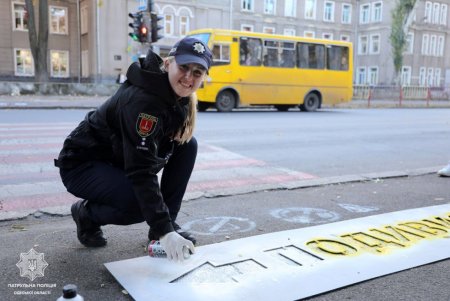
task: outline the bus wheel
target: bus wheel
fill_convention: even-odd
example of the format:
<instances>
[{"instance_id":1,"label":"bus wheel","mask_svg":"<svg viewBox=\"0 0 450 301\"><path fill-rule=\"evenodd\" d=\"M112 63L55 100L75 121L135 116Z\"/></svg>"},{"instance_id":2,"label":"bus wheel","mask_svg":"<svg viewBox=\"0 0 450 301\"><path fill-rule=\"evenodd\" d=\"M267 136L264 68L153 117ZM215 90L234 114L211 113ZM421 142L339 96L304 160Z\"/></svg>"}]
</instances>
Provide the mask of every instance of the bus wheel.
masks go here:
<instances>
[{"instance_id":1,"label":"bus wheel","mask_svg":"<svg viewBox=\"0 0 450 301\"><path fill-rule=\"evenodd\" d=\"M235 107L235 103L236 103L235 97L231 91L223 91L218 94L218 95L216 99L216 107L219 112L230 112Z\"/></svg>"},{"instance_id":2,"label":"bus wheel","mask_svg":"<svg viewBox=\"0 0 450 301\"><path fill-rule=\"evenodd\" d=\"M198 101L197 106L199 112L203 112L207 110L210 106L210 104L206 102L204 102Z\"/></svg>"},{"instance_id":3,"label":"bus wheel","mask_svg":"<svg viewBox=\"0 0 450 301\"><path fill-rule=\"evenodd\" d=\"M317 110L319 106L320 102L319 96L315 93L310 93L305 97L304 102L304 103L299 106L300 110L303 111L312 112Z\"/></svg>"},{"instance_id":4,"label":"bus wheel","mask_svg":"<svg viewBox=\"0 0 450 301\"><path fill-rule=\"evenodd\" d=\"M291 107L288 105L276 105L274 106L278 111L283 112L289 111L287 110Z\"/></svg>"}]
</instances>

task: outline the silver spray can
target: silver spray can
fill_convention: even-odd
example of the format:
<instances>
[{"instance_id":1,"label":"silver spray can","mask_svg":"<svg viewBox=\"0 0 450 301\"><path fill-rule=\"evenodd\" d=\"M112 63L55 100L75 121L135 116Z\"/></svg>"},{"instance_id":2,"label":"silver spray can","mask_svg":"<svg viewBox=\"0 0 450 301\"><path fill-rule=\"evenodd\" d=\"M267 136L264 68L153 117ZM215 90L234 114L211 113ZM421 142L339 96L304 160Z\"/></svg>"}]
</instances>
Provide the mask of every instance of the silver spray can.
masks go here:
<instances>
[{"instance_id":1,"label":"silver spray can","mask_svg":"<svg viewBox=\"0 0 450 301\"><path fill-rule=\"evenodd\" d=\"M159 240L151 240L148 246L148 254L150 257L161 258L166 258L167 254L166 253L161 245ZM190 258L190 254L191 254L189 250L185 245L183 248L183 253L184 259L186 259Z\"/></svg>"}]
</instances>

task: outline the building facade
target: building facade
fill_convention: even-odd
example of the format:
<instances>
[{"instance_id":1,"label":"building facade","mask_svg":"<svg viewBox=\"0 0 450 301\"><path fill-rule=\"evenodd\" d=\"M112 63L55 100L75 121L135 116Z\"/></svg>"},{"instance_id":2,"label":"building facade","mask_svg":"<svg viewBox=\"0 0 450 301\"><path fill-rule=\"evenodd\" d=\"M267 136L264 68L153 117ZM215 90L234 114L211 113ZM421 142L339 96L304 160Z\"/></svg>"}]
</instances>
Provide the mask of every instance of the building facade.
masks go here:
<instances>
[{"instance_id":1,"label":"building facade","mask_svg":"<svg viewBox=\"0 0 450 301\"><path fill-rule=\"evenodd\" d=\"M404 53L401 74L397 77L394 69L390 39L392 20L392 12L397 1L365 0L171 0L156 0L153 10L164 18L159 23L165 27L159 32L165 36L153 45L154 50L164 56L176 41L183 37L191 30L202 28L227 28L287 35L307 36L320 38L351 41L354 45L354 84L359 85L392 85L399 79L403 85L437 87L450 87L450 56L446 54L450 46L450 29L448 19L450 0L417 1L407 27L408 44ZM140 56L145 55L149 46L135 42L127 34L132 30L128 25L131 20L128 13L147 9L147 0L120 0L116 1L94 0L49 0L49 38L48 57L50 81L87 82L112 82L125 73L128 66ZM28 40L28 23L24 0L0 0L0 38L0 80L19 81L34 81L34 67Z\"/></svg>"}]
</instances>

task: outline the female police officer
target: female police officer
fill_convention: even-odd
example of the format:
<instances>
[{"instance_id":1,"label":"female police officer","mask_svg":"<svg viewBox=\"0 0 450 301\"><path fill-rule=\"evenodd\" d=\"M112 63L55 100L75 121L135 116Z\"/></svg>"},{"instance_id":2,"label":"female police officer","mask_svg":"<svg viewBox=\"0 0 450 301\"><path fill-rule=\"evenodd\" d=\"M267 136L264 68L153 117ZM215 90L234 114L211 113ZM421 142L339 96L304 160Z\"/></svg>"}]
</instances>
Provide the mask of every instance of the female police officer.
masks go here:
<instances>
[{"instance_id":1,"label":"female police officer","mask_svg":"<svg viewBox=\"0 0 450 301\"><path fill-rule=\"evenodd\" d=\"M146 221L150 226L149 239L159 239L170 260L183 260L183 247L188 247L193 253L195 240L190 233L182 231L175 221L194 165L197 152L197 142L193 136L196 114L196 105L195 92L199 87L211 64L212 58L211 52L203 42L194 38L187 37L178 42L171 50L167 59L163 62L157 55L150 51L144 60L132 64L127 71L127 80L116 93L97 109L88 113L85 118L66 139L55 165L59 167L62 180L68 191L74 195L83 199L73 204L71 209L72 215L77 227L77 237L82 244L89 247L98 247L107 245L100 226L108 224L126 225ZM156 175L163 167L160 186Z\"/></svg>"}]
</instances>

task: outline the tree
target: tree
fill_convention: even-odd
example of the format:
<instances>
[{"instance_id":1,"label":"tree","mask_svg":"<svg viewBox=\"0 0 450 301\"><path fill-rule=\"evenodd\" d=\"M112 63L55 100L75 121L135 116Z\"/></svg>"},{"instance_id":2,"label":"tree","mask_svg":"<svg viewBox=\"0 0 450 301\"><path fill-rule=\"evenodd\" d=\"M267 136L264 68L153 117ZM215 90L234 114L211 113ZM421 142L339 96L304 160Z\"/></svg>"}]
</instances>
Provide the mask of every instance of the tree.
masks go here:
<instances>
[{"instance_id":1,"label":"tree","mask_svg":"<svg viewBox=\"0 0 450 301\"><path fill-rule=\"evenodd\" d=\"M29 40L31 50L34 61L35 73L35 81L38 83L46 83L48 80L47 60L48 46L49 24L48 15L49 17L48 0L25 0L25 3L28 14ZM39 30L37 34L36 19L35 9L36 1L38 4L38 20Z\"/></svg>"},{"instance_id":2,"label":"tree","mask_svg":"<svg viewBox=\"0 0 450 301\"><path fill-rule=\"evenodd\" d=\"M412 20L412 12L417 0L397 0L396 6L392 12L392 26L390 38L393 55L393 59L395 74L396 82L399 83L399 77L403 63L403 52L404 52L407 40L408 28Z\"/></svg>"}]
</instances>

